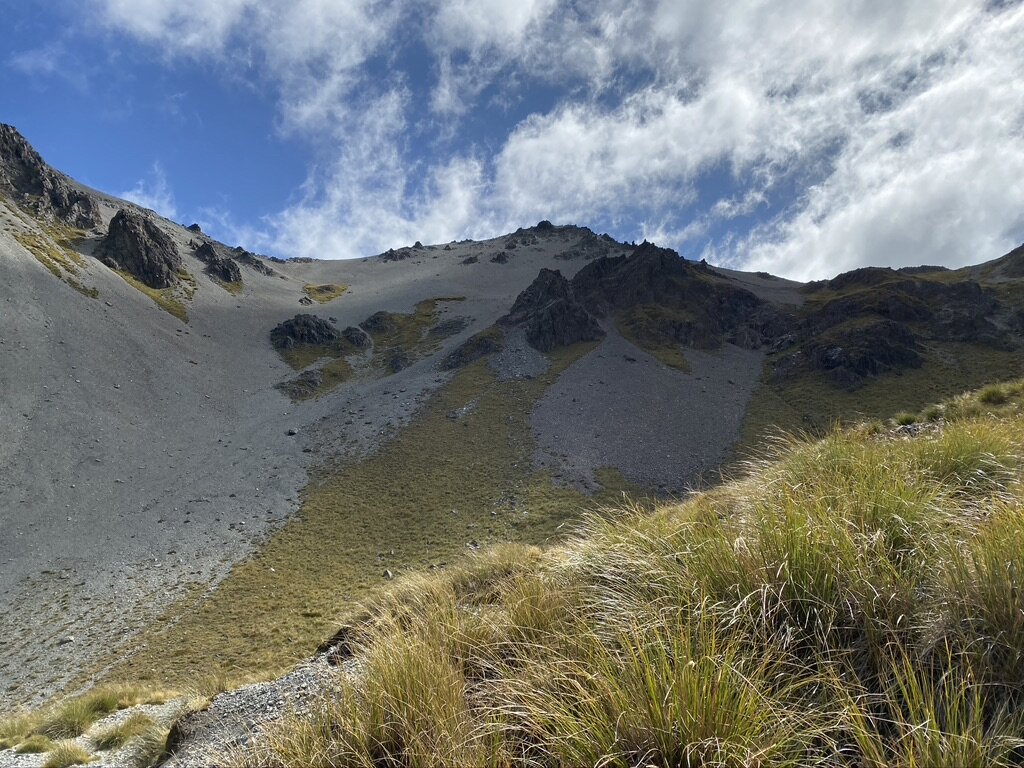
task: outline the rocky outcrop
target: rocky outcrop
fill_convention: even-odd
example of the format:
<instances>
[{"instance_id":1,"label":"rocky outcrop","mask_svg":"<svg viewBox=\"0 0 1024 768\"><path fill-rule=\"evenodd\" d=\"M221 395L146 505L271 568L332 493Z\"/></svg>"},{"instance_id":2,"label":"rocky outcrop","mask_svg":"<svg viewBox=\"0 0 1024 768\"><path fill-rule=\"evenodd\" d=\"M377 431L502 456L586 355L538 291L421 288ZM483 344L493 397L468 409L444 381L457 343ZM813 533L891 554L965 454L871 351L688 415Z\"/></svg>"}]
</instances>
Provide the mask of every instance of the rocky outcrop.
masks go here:
<instances>
[{"instance_id":1,"label":"rocky outcrop","mask_svg":"<svg viewBox=\"0 0 1024 768\"><path fill-rule=\"evenodd\" d=\"M381 310L367 317L360 326L371 335L376 335L393 333L397 330L398 326L397 322L393 313Z\"/></svg>"},{"instance_id":2,"label":"rocky outcrop","mask_svg":"<svg viewBox=\"0 0 1024 768\"><path fill-rule=\"evenodd\" d=\"M19 205L45 218L52 218L74 227L88 229L101 226L102 222L98 204L89 194L79 188L63 175L51 169L34 149L12 125L0 124L0 189L7 191Z\"/></svg>"},{"instance_id":3,"label":"rocky outcrop","mask_svg":"<svg viewBox=\"0 0 1024 768\"><path fill-rule=\"evenodd\" d=\"M505 264L509 263L509 255L507 251L502 250L495 254L490 260L491 262L501 264Z\"/></svg>"},{"instance_id":4,"label":"rocky outcrop","mask_svg":"<svg viewBox=\"0 0 1024 768\"><path fill-rule=\"evenodd\" d=\"M225 283L242 283L242 277L238 262L223 253L208 240L196 249L195 256L206 264L206 273Z\"/></svg>"},{"instance_id":5,"label":"rocky outcrop","mask_svg":"<svg viewBox=\"0 0 1024 768\"><path fill-rule=\"evenodd\" d=\"M323 383L323 373L319 370L314 368L303 371L295 378L279 383L274 386L294 401L310 398L318 392Z\"/></svg>"},{"instance_id":6,"label":"rocky outcrop","mask_svg":"<svg viewBox=\"0 0 1024 768\"><path fill-rule=\"evenodd\" d=\"M372 345L372 341L369 335L361 328L354 326L348 326L342 332L342 338L351 346L357 350L361 351L367 349Z\"/></svg>"},{"instance_id":7,"label":"rocky outcrop","mask_svg":"<svg viewBox=\"0 0 1024 768\"><path fill-rule=\"evenodd\" d=\"M867 324L851 323L838 328L823 336L813 338L776 368L776 375L784 375L790 367L805 367L822 372L835 383L851 388L859 385L864 379L894 370L920 367L924 362L919 352L920 346L914 334L904 324L883 320Z\"/></svg>"},{"instance_id":8,"label":"rocky outcrop","mask_svg":"<svg viewBox=\"0 0 1024 768\"><path fill-rule=\"evenodd\" d=\"M292 318L277 325L270 333L270 339L275 348L282 349L292 348L297 345L326 345L338 340L341 336L338 330L331 324L321 318L308 314L297 314Z\"/></svg>"},{"instance_id":9,"label":"rocky outcrop","mask_svg":"<svg viewBox=\"0 0 1024 768\"><path fill-rule=\"evenodd\" d=\"M454 370L465 366L481 358L500 350L500 336L495 329L490 329L473 336L443 358L439 365L440 370Z\"/></svg>"},{"instance_id":10,"label":"rocky outcrop","mask_svg":"<svg viewBox=\"0 0 1024 768\"><path fill-rule=\"evenodd\" d=\"M528 343L539 351L547 352L557 347L568 346L577 342L597 340L606 335L597 320L575 296L572 288L560 271L543 268L533 282L517 298L509 314L499 321L506 325L520 325L524 327Z\"/></svg>"},{"instance_id":11,"label":"rocky outcrop","mask_svg":"<svg viewBox=\"0 0 1024 768\"><path fill-rule=\"evenodd\" d=\"M119 211L111 220L107 235L98 243L95 253L107 266L127 272L148 286L154 288L167 288L178 282L178 273L182 267L182 259L174 242L168 235L147 217L131 208L126 208Z\"/></svg>"}]
</instances>

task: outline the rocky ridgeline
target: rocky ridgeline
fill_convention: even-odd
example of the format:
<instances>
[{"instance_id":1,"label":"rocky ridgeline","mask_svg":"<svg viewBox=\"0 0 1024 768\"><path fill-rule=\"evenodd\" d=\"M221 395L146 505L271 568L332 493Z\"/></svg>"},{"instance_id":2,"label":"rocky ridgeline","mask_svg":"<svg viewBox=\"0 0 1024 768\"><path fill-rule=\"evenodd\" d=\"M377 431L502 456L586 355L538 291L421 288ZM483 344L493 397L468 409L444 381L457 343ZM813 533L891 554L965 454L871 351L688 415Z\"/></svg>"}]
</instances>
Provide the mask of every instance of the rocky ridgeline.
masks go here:
<instances>
[{"instance_id":1,"label":"rocky ridgeline","mask_svg":"<svg viewBox=\"0 0 1024 768\"><path fill-rule=\"evenodd\" d=\"M182 259L174 242L166 233L146 216L131 208L123 208L111 219L107 233L96 246L95 255L109 267L129 273L149 287L159 289L170 287L179 281L178 274L182 268Z\"/></svg>"},{"instance_id":2,"label":"rocky ridgeline","mask_svg":"<svg viewBox=\"0 0 1024 768\"><path fill-rule=\"evenodd\" d=\"M528 343L543 352L580 341L595 340L605 335L598 319L616 316L638 307L650 307L644 332L654 344L673 343L708 349L716 348L727 341L753 349L768 341L777 322L777 313L750 292L711 275L706 266L685 261L674 251L645 242L628 255L599 257L593 260L568 281L558 270L543 269L533 283L519 295L509 314L501 320L501 324L524 326Z\"/></svg>"},{"instance_id":3,"label":"rocky ridgeline","mask_svg":"<svg viewBox=\"0 0 1024 768\"><path fill-rule=\"evenodd\" d=\"M238 264L235 260L221 252L211 241L205 241L196 249L194 255L206 264L205 270L208 274L225 283L235 284L243 282L241 272Z\"/></svg>"},{"instance_id":4,"label":"rocky ridgeline","mask_svg":"<svg viewBox=\"0 0 1024 768\"><path fill-rule=\"evenodd\" d=\"M13 126L0 123L0 189L4 189L21 205L36 215L58 221L76 228L89 229L101 226L102 221L97 203L90 195L78 188L63 175L51 169L41 157Z\"/></svg>"},{"instance_id":5,"label":"rocky ridgeline","mask_svg":"<svg viewBox=\"0 0 1024 768\"><path fill-rule=\"evenodd\" d=\"M823 372L833 383L853 388L868 378L889 372L920 367L924 362L924 352L928 342L965 342L1003 349L1015 347L1024 328L1024 313L1020 307L1005 306L993 289L965 276L955 279L929 279L940 270L895 270L887 268L863 268L839 275L831 280L809 284L805 290L810 300L789 331L779 336L774 344L780 353L773 361L773 374L780 379L808 371Z\"/></svg>"}]
</instances>

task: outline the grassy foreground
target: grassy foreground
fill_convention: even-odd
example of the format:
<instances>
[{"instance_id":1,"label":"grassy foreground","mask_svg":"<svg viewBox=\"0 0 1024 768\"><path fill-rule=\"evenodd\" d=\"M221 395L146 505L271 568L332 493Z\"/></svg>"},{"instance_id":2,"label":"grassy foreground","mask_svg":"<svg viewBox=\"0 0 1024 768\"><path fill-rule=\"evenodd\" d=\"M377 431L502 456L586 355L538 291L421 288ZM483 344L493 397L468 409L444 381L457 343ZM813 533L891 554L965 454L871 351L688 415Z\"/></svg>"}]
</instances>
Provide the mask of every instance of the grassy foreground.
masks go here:
<instances>
[{"instance_id":1,"label":"grassy foreground","mask_svg":"<svg viewBox=\"0 0 1024 768\"><path fill-rule=\"evenodd\" d=\"M748 477L653 513L627 508L592 516L573 539L553 549L508 543L436 575L409 575L377 599L348 632L355 659L313 712L283 720L256 746L223 759L233 766L428 766L827 765L860 766L1020 765L1024 757L1024 383L991 387L921 415L931 423L900 430L877 426L831 433L819 442L787 441L752 466Z\"/></svg>"}]
</instances>

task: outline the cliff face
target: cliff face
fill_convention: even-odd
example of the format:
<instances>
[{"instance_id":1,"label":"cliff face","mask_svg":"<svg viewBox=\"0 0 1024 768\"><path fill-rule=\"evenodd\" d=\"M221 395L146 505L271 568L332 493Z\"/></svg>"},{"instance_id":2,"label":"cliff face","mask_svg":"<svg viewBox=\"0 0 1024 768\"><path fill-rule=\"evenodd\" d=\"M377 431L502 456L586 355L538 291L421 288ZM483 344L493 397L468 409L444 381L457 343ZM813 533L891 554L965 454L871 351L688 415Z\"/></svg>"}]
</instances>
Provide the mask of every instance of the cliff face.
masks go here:
<instances>
[{"instance_id":1,"label":"cliff face","mask_svg":"<svg viewBox=\"0 0 1024 768\"><path fill-rule=\"evenodd\" d=\"M77 228L91 229L102 224L98 206L93 198L73 185L67 178L51 169L17 130L10 125L0 124L0 188L9 193L14 200L40 217L52 219Z\"/></svg>"}]
</instances>

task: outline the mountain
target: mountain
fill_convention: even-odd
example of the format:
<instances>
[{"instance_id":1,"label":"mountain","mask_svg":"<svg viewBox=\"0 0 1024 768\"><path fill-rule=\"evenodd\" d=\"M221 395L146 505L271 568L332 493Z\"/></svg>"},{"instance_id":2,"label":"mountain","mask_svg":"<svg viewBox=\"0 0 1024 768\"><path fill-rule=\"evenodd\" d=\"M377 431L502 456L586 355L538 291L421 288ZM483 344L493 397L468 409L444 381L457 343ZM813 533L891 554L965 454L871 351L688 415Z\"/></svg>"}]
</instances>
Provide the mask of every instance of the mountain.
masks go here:
<instances>
[{"instance_id":1,"label":"mountain","mask_svg":"<svg viewBox=\"0 0 1024 768\"><path fill-rule=\"evenodd\" d=\"M79 184L48 166L13 127L0 128L0 584L0 702L12 707L110 678L182 686L202 676L236 679L285 671L338 629L338 617L404 573L452 568L468 553L507 541L531 545L558 541L590 509L631 498L663 500L714 484L777 429L821 432L837 420L889 418L998 379L1023 375L1024 275L1021 251L962 270L868 268L809 285L687 261L651 243L621 243L583 227L543 222L491 240L403 246L361 260L283 260L255 254Z\"/></svg>"}]
</instances>

